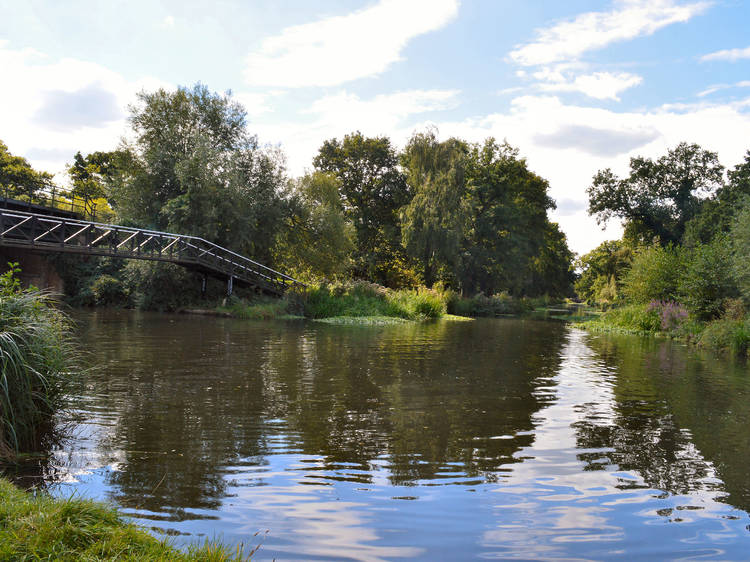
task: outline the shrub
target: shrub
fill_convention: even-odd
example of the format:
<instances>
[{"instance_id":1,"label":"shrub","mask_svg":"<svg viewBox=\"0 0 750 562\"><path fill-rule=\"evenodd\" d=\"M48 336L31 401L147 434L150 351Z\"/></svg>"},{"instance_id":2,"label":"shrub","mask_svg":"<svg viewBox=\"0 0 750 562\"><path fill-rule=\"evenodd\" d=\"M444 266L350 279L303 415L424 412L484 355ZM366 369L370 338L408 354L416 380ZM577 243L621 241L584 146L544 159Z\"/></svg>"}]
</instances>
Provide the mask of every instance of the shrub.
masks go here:
<instances>
[{"instance_id":1,"label":"shrub","mask_svg":"<svg viewBox=\"0 0 750 562\"><path fill-rule=\"evenodd\" d=\"M729 351L736 353L746 353L750 342L750 327L746 321L733 319L725 317L708 323L698 339L698 345L708 348Z\"/></svg>"},{"instance_id":2,"label":"shrub","mask_svg":"<svg viewBox=\"0 0 750 562\"><path fill-rule=\"evenodd\" d=\"M658 315L660 319L662 331L672 331L678 329L685 321L688 317L688 312L686 308L680 304L672 301L652 301L647 308L647 312L655 311Z\"/></svg>"},{"instance_id":3,"label":"shrub","mask_svg":"<svg viewBox=\"0 0 750 562\"><path fill-rule=\"evenodd\" d=\"M124 267L125 285L133 297L134 303L138 308L149 310L171 311L187 305L196 299L200 290L200 282L198 278L182 267L174 264L145 261L132 261Z\"/></svg>"},{"instance_id":4,"label":"shrub","mask_svg":"<svg viewBox=\"0 0 750 562\"><path fill-rule=\"evenodd\" d=\"M709 320L719 317L723 311L724 301L728 298L737 296L737 291L732 272L732 255L729 240L723 236L719 236L709 243L696 246L686 257L685 266L682 272L679 283L679 292L682 300L693 314L701 320Z\"/></svg>"},{"instance_id":5,"label":"shrub","mask_svg":"<svg viewBox=\"0 0 750 562\"><path fill-rule=\"evenodd\" d=\"M16 276L19 270L16 264L11 264L10 271L0 276L0 411L0 457L11 458L18 452L36 450L42 443L42 438L50 430L52 416L60 407L64 396L73 380L76 369L75 359L76 353L72 339L72 328L69 319L52 305L45 294L35 289L22 290Z\"/></svg>"},{"instance_id":6,"label":"shrub","mask_svg":"<svg viewBox=\"0 0 750 562\"><path fill-rule=\"evenodd\" d=\"M683 268L682 258L679 251L670 245L666 247L654 246L642 249L634 257L631 267L624 276L622 291L628 303L646 304L651 301L674 300L677 294L679 282Z\"/></svg>"},{"instance_id":7,"label":"shrub","mask_svg":"<svg viewBox=\"0 0 750 562\"><path fill-rule=\"evenodd\" d=\"M101 275L94 280L90 286L90 292L96 305L103 306L122 306L127 304L128 300L128 294L122 281L110 275Z\"/></svg>"},{"instance_id":8,"label":"shrub","mask_svg":"<svg viewBox=\"0 0 750 562\"><path fill-rule=\"evenodd\" d=\"M639 304L634 304L612 309L604 313L601 319L601 323L611 325L621 329L638 332L655 333L661 330L662 320L658 310L647 305Z\"/></svg>"}]
</instances>

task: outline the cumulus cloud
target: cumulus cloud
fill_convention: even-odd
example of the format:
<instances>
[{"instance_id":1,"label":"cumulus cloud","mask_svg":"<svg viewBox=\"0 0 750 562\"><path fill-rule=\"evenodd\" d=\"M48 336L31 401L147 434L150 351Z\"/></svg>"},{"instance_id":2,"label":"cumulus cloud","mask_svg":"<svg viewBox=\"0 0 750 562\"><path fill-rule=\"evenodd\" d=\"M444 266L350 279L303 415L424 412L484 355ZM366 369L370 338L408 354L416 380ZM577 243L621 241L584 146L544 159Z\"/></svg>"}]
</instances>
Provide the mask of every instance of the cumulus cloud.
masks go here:
<instances>
[{"instance_id":1,"label":"cumulus cloud","mask_svg":"<svg viewBox=\"0 0 750 562\"><path fill-rule=\"evenodd\" d=\"M0 89L0 108L1 138L13 153L27 157L34 166L55 173L63 173L66 162L70 162L76 151L88 152L115 148L126 127L127 105L135 101L135 94L142 89L150 90L170 86L162 81L147 77L132 81L100 65L72 58L54 59L32 49L10 49L7 43L0 42L0 64L5 82L15 86Z\"/></svg>"},{"instance_id":2,"label":"cumulus cloud","mask_svg":"<svg viewBox=\"0 0 750 562\"><path fill-rule=\"evenodd\" d=\"M539 146L563 149L577 149L599 157L610 157L629 152L653 141L661 135L655 129L637 130L622 130L597 128L583 125L568 124L551 133L538 134L533 137L534 142Z\"/></svg>"},{"instance_id":3,"label":"cumulus cloud","mask_svg":"<svg viewBox=\"0 0 750 562\"><path fill-rule=\"evenodd\" d=\"M331 86L382 73L392 64L400 60L402 51L411 39L443 27L457 15L459 0L381 0L375 5L344 16L331 17L314 22L285 28L280 34L264 39L258 50L248 55L244 74L246 82L251 85L291 87L318 86Z\"/></svg>"},{"instance_id":4,"label":"cumulus cloud","mask_svg":"<svg viewBox=\"0 0 750 562\"><path fill-rule=\"evenodd\" d=\"M70 132L85 127L100 127L123 117L123 109L118 105L116 96L98 84L92 84L71 92L56 90L44 92L42 104L36 112L33 118L34 122L42 126L53 130Z\"/></svg>"},{"instance_id":5,"label":"cumulus cloud","mask_svg":"<svg viewBox=\"0 0 750 562\"><path fill-rule=\"evenodd\" d=\"M510 53L510 58L517 63L526 66L541 65L576 59L588 51L600 49L616 42L633 39L639 36L649 35L668 25L686 21L705 10L710 5L706 2L694 2L680 5L672 0L621 0L616 3L616 8L607 12L589 12L581 14L572 19L561 21L550 27L536 30L536 39L528 43L519 45Z\"/></svg>"},{"instance_id":6,"label":"cumulus cloud","mask_svg":"<svg viewBox=\"0 0 750 562\"><path fill-rule=\"evenodd\" d=\"M718 51L702 56L700 60L704 62L711 61L724 61L735 62L742 59L750 59L750 46L745 48L739 48L723 50Z\"/></svg>"},{"instance_id":7,"label":"cumulus cloud","mask_svg":"<svg viewBox=\"0 0 750 562\"><path fill-rule=\"evenodd\" d=\"M634 74L623 72L616 73L604 72L597 72L591 74L587 74L569 77L562 75L558 78L553 74L552 78L545 82L541 82L538 86L542 91L578 92L595 99L607 99L619 101L619 93L638 85L642 82L642 77ZM535 73L539 75L543 73Z\"/></svg>"}]
</instances>

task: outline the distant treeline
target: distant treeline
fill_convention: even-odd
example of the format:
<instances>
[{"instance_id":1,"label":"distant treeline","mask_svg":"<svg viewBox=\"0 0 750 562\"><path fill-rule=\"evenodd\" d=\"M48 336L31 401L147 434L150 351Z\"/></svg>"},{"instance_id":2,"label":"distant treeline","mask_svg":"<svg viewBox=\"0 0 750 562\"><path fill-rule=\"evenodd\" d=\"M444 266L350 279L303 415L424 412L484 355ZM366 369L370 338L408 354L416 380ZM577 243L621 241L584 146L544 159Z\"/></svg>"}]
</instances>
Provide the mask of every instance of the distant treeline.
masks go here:
<instances>
[{"instance_id":1,"label":"distant treeline","mask_svg":"<svg viewBox=\"0 0 750 562\"><path fill-rule=\"evenodd\" d=\"M401 151L386 137L367 137L358 132L324 142L312 162L313 169L300 178L289 178L281 150L263 145L248 131L245 109L228 95L219 95L200 84L193 87L139 93L137 103L130 108L130 130L116 151L76 154L68 169L73 195L98 201L99 220L200 236L304 280L316 282L362 279L393 288L441 285L466 295L506 293L514 296L571 295L574 277L570 266L573 258L563 233L546 216L555 204L548 194L548 182L531 171L515 147L489 139L479 145L455 138L440 140L435 129L415 133ZM118 292L127 290L116 285L130 279L148 293L148 286L188 283L183 271L160 264L114 262L100 259L69 275L73 290L80 296L97 288L116 300ZM23 191L50 183L50 176L36 171L0 143L0 184Z\"/></svg>"}]
</instances>

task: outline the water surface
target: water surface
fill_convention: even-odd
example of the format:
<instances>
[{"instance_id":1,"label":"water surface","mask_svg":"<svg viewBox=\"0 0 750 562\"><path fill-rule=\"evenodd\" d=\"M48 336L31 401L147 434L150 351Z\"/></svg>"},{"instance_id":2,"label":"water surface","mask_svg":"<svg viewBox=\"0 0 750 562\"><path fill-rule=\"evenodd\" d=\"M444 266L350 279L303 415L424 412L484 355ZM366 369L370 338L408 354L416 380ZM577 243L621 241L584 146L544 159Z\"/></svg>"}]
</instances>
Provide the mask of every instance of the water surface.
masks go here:
<instances>
[{"instance_id":1,"label":"water surface","mask_svg":"<svg viewBox=\"0 0 750 562\"><path fill-rule=\"evenodd\" d=\"M138 523L183 545L210 537L261 548L253 559L360 560L505 558L553 559L746 559L750 550L750 385L745 364L702 356L666 341L626 337L595 337L560 323L516 320L485 320L387 326L337 326L308 322L259 322L114 311L79 314L81 337L98 365L81 386L66 420L74 435L56 452L45 476L56 494L76 493L113 502Z\"/></svg>"}]
</instances>

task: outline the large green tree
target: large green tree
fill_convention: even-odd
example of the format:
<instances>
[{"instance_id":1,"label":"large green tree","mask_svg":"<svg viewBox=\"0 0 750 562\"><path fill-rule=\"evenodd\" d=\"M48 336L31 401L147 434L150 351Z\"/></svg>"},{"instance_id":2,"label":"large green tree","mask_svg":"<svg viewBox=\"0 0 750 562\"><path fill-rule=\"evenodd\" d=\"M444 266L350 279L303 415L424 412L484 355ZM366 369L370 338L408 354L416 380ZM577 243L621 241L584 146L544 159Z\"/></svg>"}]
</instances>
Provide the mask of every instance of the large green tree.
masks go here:
<instances>
[{"instance_id":1,"label":"large green tree","mask_svg":"<svg viewBox=\"0 0 750 562\"><path fill-rule=\"evenodd\" d=\"M110 195L113 206L124 221L148 227L196 235L262 260L270 261L272 245L282 221L283 203L279 193L285 183L281 154L259 148L256 138L247 132L244 108L228 95L218 95L199 83L191 89L181 87L174 91L140 92L137 104L131 107L130 121L134 136L132 144L122 147L127 156L119 159L123 170L113 175Z\"/></svg>"},{"instance_id":2,"label":"large green tree","mask_svg":"<svg viewBox=\"0 0 750 562\"><path fill-rule=\"evenodd\" d=\"M354 275L395 287L407 282L408 272L403 271L406 266L402 247L398 210L411 199L411 195L404 176L398 168L398 155L387 137L365 137L360 131L344 136L342 141L334 138L324 142L314 160L316 170L336 175L340 183L340 191L344 210L354 225L356 237L356 249L354 255Z\"/></svg>"},{"instance_id":3,"label":"large green tree","mask_svg":"<svg viewBox=\"0 0 750 562\"><path fill-rule=\"evenodd\" d=\"M548 222L547 211L556 205L548 194L548 182L528 169L526 161L519 157L518 150L506 143L499 144L491 137L482 144L473 145L469 155L466 196L471 206L470 224L463 250L460 280L463 290L470 292L483 291L486 295L505 290L518 295L543 293L544 289L535 286L535 267L534 261L550 242L554 246L562 243ZM554 254L567 262L554 267L567 269L570 263L567 252L559 251Z\"/></svg>"},{"instance_id":4,"label":"large green tree","mask_svg":"<svg viewBox=\"0 0 750 562\"><path fill-rule=\"evenodd\" d=\"M333 280L345 278L351 268L351 256L354 250L354 228L343 210L339 179L335 176L324 172L313 172L291 182L290 188L286 198L285 228L281 229L275 249L275 261L286 270L299 279L312 280L323 278Z\"/></svg>"},{"instance_id":5,"label":"large green tree","mask_svg":"<svg viewBox=\"0 0 750 562\"><path fill-rule=\"evenodd\" d=\"M696 144L681 143L656 160L637 156L630 159L630 175L626 178L620 178L609 169L601 170L594 176L592 185L587 190L589 198L589 214L596 216L598 222L603 223L615 216L629 223L631 233L637 231L646 242L655 237L663 244L681 242L688 221L696 216L701 206L701 194L710 194L722 185L723 169L719 162L717 154L703 149Z\"/></svg>"},{"instance_id":6,"label":"large green tree","mask_svg":"<svg viewBox=\"0 0 750 562\"><path fill-rule=\"evenodd\" d=\"M469 147L465 142L452 138L440 143L434 130L414 134L405 148L401 158L413 196L412 200L404 207L401 215L403 241L408 253L420 263L424 282L430 288L435 281L440 268L452 274L457 270L460 257L460 250L468 228L470 209L466 194L466 170Z\"/></svg>"}]
</instances>

